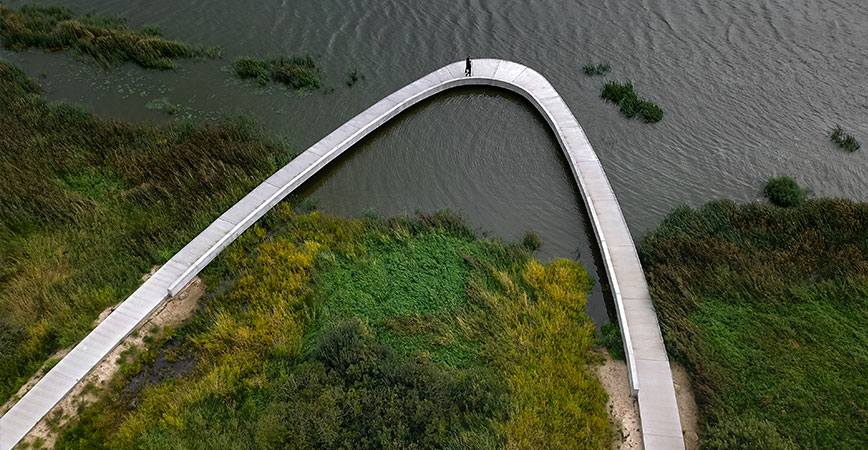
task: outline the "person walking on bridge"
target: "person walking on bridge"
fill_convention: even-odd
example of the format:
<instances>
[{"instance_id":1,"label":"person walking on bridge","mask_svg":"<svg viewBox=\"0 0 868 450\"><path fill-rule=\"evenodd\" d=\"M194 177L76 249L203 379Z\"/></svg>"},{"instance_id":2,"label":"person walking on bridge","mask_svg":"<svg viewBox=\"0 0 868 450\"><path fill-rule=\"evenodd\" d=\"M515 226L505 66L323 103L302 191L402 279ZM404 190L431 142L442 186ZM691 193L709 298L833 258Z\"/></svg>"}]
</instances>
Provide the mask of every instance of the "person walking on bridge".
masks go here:
<instances>
[{"instance_id":1,"label":"person walking on bridge","mask_svg":"<svg viewBox=\"0 0 868 450\"><path fill-rule=\"evenodd\" d=\"M471 74L471 67L472 65L470 56L468 56L466 60L465 72L465 76L470 76Z\"/></svg>"}]
</instances>

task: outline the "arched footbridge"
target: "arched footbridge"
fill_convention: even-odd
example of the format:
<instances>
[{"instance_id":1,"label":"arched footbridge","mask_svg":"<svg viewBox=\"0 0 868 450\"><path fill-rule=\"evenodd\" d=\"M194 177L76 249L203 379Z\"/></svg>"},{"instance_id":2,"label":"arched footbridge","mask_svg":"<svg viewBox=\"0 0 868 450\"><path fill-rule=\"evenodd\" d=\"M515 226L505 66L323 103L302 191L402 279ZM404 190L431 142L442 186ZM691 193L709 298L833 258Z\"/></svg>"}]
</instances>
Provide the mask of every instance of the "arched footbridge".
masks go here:
<instances>
[{"instance_id":1,"label":"arched footbridge","mask_svg":"<svg viewBox=\"0 0 868 450\"><path fill-rule=\"evenodd\" d=\"M581 193L597 239L613 295L622 332L632 393L638 397L642 436L646 449L683 449L684 445L671 372L660 329L633 241L616 198L600 163L581 127L566 104L551 84L536 71L517 63L494 59L474 59L472 76L464 76L464 61L450 64L419 79L381 100L332 132L275 173L224 213L175 255L104 320L55 366L0 419L0 450L9 450L83 378L130 333L169 298L181 290L227 246L275 205L368 134L410 107L442 91L461 86L493 86L515 92L529 100L541 113L555 134Z\"/></svg>"}]
</instances>

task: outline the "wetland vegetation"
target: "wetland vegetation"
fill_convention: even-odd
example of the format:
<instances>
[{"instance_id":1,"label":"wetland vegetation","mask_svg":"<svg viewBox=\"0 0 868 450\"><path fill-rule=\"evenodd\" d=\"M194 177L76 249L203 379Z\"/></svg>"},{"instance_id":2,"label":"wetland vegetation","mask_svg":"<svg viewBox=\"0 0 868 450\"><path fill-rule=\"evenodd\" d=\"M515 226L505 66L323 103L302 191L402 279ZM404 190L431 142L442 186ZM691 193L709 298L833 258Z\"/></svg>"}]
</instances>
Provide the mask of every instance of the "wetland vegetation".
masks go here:
<instances>
[{"instance_id":1,"label":"wetland vegetation","mask_svg":"<svg viewBox=\"0 0 868 450\"><path fill-rule=\"evenodd\" d=\"M804 199L793 179L773 179L775 192L784 191L779 207L765 203L736 204L725 200L711 202L700 208L681 207L673 211L658 229L644 238L639 249L669 354L689 370L700 410L701 444L707 449L864 449L868 444L868 324L868 204L839 199Z\"/></svg>"},{"instance_id":2,"label":"wetland vegetation","mask_svg":"<svg viewBox=\"0 0 868 450\"><path fill-rule=\"evenodd\" d=\"M64 103L45 103L39 85L10 63L0 62L0 117L4 126L0 138L0 253L0 401L6 401L55 351L77 343L90 329L99 311L126 298L141 282L141 278L154 264L162 264L224 210L293 157L294 151L283 141L265 136L258 128L238 119L196 126L186 122L160 126L136 125L98 117L81 108Z\"/></svg>"},{"instance_id":3,"label":"wetland vegetation","mask_svg":"<svg viewBox=\"0 0 868 450\"><path fill-rule=\"evenodd\" d=\"M601 63L596 65L588 64L583 66L583 71L587 76L602 75L607 74L611 70L611 66L607 63Z\"/></svg>"},{"instance_id":4,"label":"wetland vegetation","mask_svg":"<svg viewBox=\"0 0 868 450\"><path fill-rule=\"evenodd\" d=\"M664 112L658 105L647 99L638 96L633 87L631 82L622 83L614 81L609 81L604 84L602 90L601 97L608 101L617 104L622 114L628 118L641 117L645 123L654 123L659 121L663 118Z\"/></svg>"},{"instance_id":5,"label":"wetland vegetation","mask_svg":"<svg viewBox=\"0 0 868 450\"><path fill-rule=\"evenodd\" d=\"M93 58L106 67L121 63L132 62L144 68L165 70L176 68L175 60L181 58L204 57L219 57L220 49L191 45L163 38L159 27L145 25L139 33L127 27L124 20L118 17L100 17L89 15L75 17L68 8L61 6L44 6L26 5L16 9L0 5L0 38L4 47L13 50L23 50L37 48L47 51L60 51L73 49L80 55Z\"/></svg>"},{"instance_id":6,"label":"wetland vegetation","mask_svg":"<svg viewBox=\"0 0 868 450\"><path fill-rule=\"evenodd\" d=\"M300 57L283 57L266 60L244 57L237 59L233 68L236 77L243 79L250 79L265 87L269 81L278 82L293 90L314 90L320 88L322 84L322 70L312 56L302 56Z\"/></svg>"},{"instance_id":7,"label":"wetland vegetation","mask_svg":"<svg viewBox=\"0 0 868 450\"><path fill-rule=\"evenodd\" d=\"M831 141L841 148L848 151L853 152L859 149L861 145L855 137L845 132L840 125L836 125L831 131L830 136Z\"/></svg>"},{"instance_id":8,"label":"wetland vegetation","mask_svg":"<svg viewBox=\"0 0 868 450\"><path fill-rule=\"evenodd\" d=\"M137 391L123 389L136 374L120 374L98 403L82 411L81 420L61 437L58 448L324 448L608 448L612 438L606 405L607 395L591 371L599 362L594 325L583 310L592 280L579 264L562 259L542 266L525 245L475 239L474 232L453 215L440 213L411 218L345 220L320 213L298 214L283 202L221 255L203 275L212 293L191 321L176 332L171 345L156 346L137 365L144 370L157 359L196 361L195 368L185 376L157 380Z\"/></svg>"}]
</instances>

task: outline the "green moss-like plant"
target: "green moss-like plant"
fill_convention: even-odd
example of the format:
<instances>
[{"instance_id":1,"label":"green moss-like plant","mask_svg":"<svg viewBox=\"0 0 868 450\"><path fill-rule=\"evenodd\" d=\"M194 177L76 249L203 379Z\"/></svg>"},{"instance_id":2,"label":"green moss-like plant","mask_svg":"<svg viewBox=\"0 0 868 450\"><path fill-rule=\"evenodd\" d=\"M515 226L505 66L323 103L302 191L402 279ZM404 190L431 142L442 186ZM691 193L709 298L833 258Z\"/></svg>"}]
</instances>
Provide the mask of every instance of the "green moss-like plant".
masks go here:
<instances>
[{"instance_id":1,"label":"green moss-like plant","mask_svg":"<svg viewBox=\"0 0 868 450\"><path fill-rule=\"evenodd\" d=\"M266 85L269 80L281 83L293 90L315 90L321 86L321 70L314 59L310 56L301 57L284 57L268 60L262 60L246 57L239 58L234 65L235 76L242 79L254 79L261 85Z\"/></svg>"},{"instance_id":2,"label":"green moss-like plant","mask_svg":"<svg viewBox=\"0 0 868 450\"><path fill-rule=\"evenodd\" d=\"M166 70L176 68L174 59L200 56L214 58L220 56L219 48L206 48L163 39L159 27L145 26L140 33L126 27L122 18L85 16L74 17L69 9L59 6L40 6L26 5L16 9L0 5L0 38L4 47L14 50L24 50L30 48L40 48L47 51L74 49L80 54L92 57L106 67L119 63L132 62L146 68Z\"/></svg>"},{"instance_id":3,"label":"green moss-like plant","mask_svg":"<svg viewBox=\"0 0 868 450\"><path fill-rule=\"evenodd\" d=\"M800 187L796 181L792 178L787 176L780 176L782 177L770 178L763 187L763 193L772 204L782 207L792 207L800 205L808 196L808 191Z\"/></svg>"},{"instance_id":4,"label":"green moss-like plant","mask_svg":"<svg viewBox=\"0 0 868 450\"><path fill-rule=\"evenodd\" d=\"M631 82L620 83L615 81L609 81L604 84L601 94L602 98L618 105L621 112L625 117L630 118L641 116L645 123L654 123L662 120L664 113L663 109L653 102L647 99L639 97L634 90Z\"/></svg>"},{"instance_id":5,"label":"green moss-like plant","mask_svg":"<svg viewBox=\"0 0 868 450\"><path fill-rule=\"evenodd\" d=\"M855 137L845 132L840 125L836 125L830 132L830 139L841 148L848 151L853 152L859 149L861 145Z\"/></svg>"}]
</instances>

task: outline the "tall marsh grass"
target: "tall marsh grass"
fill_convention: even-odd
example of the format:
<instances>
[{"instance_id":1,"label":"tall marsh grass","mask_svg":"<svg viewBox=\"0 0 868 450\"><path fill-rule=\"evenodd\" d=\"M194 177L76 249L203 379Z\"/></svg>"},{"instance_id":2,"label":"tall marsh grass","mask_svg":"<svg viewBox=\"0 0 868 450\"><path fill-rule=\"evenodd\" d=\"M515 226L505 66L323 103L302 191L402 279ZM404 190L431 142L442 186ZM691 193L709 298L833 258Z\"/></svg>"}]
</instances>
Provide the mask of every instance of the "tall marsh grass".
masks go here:
<instances>
[{"instance_id":1,"label":"tall marsh grass","mask_svg":"<svg viewBox=\"0 0 868 450\"><path fill-rule=\"evenodd\" d=\"M0 401L8 399L52 352L78 342L90 329L99 311L127 297L141 282L140 277L156 264L161 264L225 210L293 156L291 150L277 140L265 137L254 125L238 120L195 126L189 123L155 127L101 119L81 108L61 103L45 103L39 85L11 64L0 62L0 174L0 259Z\"/></svg>"},{"instance_id":2,"label":"tall marsh grass","mask_svg":"<svg viewBox=\"0 0 868 450\"><path fill-rule=\"evenodd\" d=\"M152 26L143 28L141 32L136 32L128 28L120 18L87 16L74 17L69 9L61 6L42 6L26 5L16 9L0 5L0 39L4 47L13 50L36 48L51 51L74 49L80 54L91 57L106 67L119 63L132 62L146 68L165 70L176 68L174 60L181 58L204 57L214 58L220 55L219 48L207 48L164 39L160 29Z\"/></svg>"},{"instance_id":3,"label":"tall marsh grass","mask_svg":"<svg viewBox=\"0 0 868 450\"><path fill-rule=\"evenodd\" d=\"M261 85L266 85L270 80L281 83L291 89L296 90L314 90L321 87L321 69L311 56L304 56L300 57L283 57L267 60L262 60L246 57L239 58L234 65L235 76L242 79L252 79Z\"/></svg>"},{"instance_id":4,"label":"tall marsh grass","mask_svg":"<svg viewBox=\"0 0 868 450\"><path fill-rule=\"evenodd\" d=\"M634 90L631 82L620 83L615 81L609 81L604 84L602 90L601 97L608 101L618 105L622 114L629 118L641 117L645 123L654 123L663 119L664 111L658 105L647 99L639 97Z\"/></svg>"}]
</instances>

